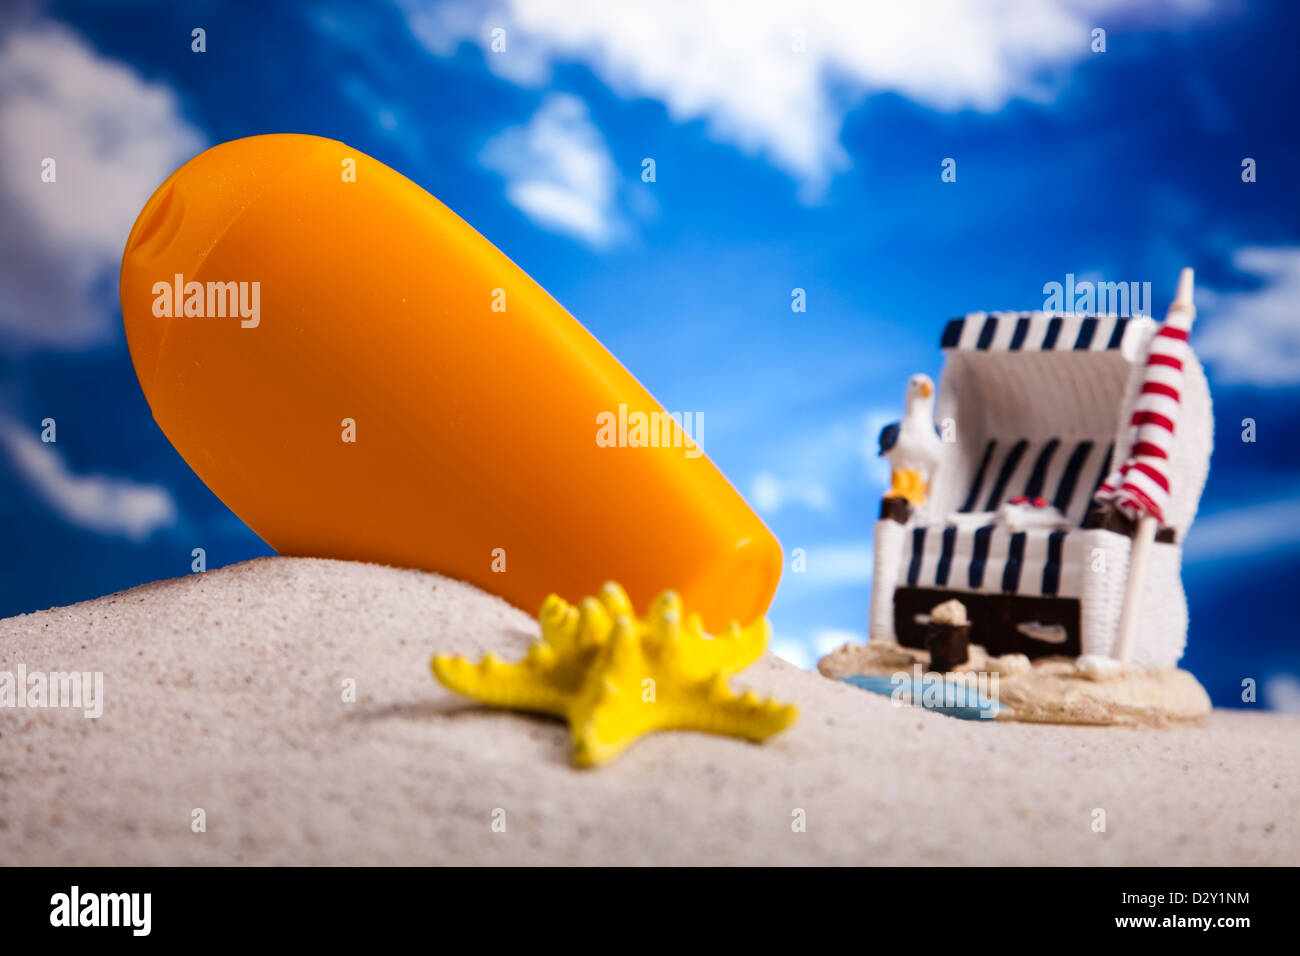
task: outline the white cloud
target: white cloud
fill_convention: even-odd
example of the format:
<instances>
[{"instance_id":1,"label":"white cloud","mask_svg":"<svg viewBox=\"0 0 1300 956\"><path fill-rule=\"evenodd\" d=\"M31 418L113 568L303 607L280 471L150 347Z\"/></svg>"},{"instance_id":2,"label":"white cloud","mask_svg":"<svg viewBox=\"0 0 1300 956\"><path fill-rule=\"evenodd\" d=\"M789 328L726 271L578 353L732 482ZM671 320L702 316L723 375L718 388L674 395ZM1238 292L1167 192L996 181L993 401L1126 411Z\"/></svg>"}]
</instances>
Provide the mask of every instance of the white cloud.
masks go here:
<instances>
[{"instance_id":1,"label":"white cloud","mask_svg":"<svg viewBox=\"0 0 1300 956\"><path fill-rule=\"evenodd\" d=\"M1216 383L1276 386L1300 384L1300 247L1246 247L1233 254L1233 267L1260 280L1258 289L1229 293L1198 292L1201 316L1193 339L1198 355L1212 365Z\"/></svg>"},{"instance_id":2,"label":"white cloud","mask_svg":"<svg viewBox=\"0 0 1300 956\"><path fill-rule=\"evenodd\" d=\"M1291 714L1300 714L1300 679L1291 674L1275 674L1265 681L1262 688L1263 701L1271 710Z\"/></svg>"},{"instance_id":3,"label":"white cloud","mask_svg":"<svg viewBox=\"0 0 1300 956\"><path fill-rule=\"evenodd\" d=\"M805 670L815 669L819 659L846 643L863 643L866 639L865 635L842 629L823 629L814 632L810 637L804 638L782 635L775 637L771 643L770 648L773 654Z\"/></svg>"},{"instance_id":4,"label":"white cloud","mask_svg":"<svg viewBox=\"0 0 1300 956\"><path fill-rule=\"evenodd\" d=\"M178 512L173 498L164 487L99 475L77 475L72 472L55 444L47 444L14 422L0 417L0 446L6 451L15 473L42 499L68 523L101 534L122 536L138 541L175 522Z\"/></svg>"},{"instance_id":5,"label":"white cloud","mask_svg":"<svg viewBox=\"0 0 1300 956\"><path fill-rule=\"evenodd\" d=\"M865 643L866 635L843 629L825 629L814 632L811 642L814 651L820 656L830 653L846 643Z\"/></svg>"},{"instance_id":6,"label":"white cloud","mask_svg":"<svg viewBox=\"0 0 1300 956\"><path fill-rule=\"evenodd\" d=\"M825 590L867 584L871 581L874 562L874 552L870 541L831 543L805 547L806 561L806 571L787 575L792 586L807 591Z\"/></svg>"},{"instance_id":7,"label":"white cloud","mask_svg":"<svg viewBox=\"0 0 1300 956\"><path fill-rule=\"evenodd\" d=\"M603 138L591 122L585 102L566 94L550 94L525 125L508 128L489 141L480 155L481 163L506 178L506 197L538 226L574 237L598 248L607 244L622 230L617 201L618 181L616 168Z\"/></svg>"},{"instance_id":8,"label":"white cloud","mask_svg":"<svg viewBox=\"0 0 1300 956\"><path fill-rule=\"evenodd\" d=\"M108 338L115 311L104 302L104 281L111 291L129 229L147 198L169 173L204 146L201 136L180 117L177 99L168 88L146 82L123 64L100 56L78 37L60 27L44 26L11 32L0 47L0 200L6 221L0 235L0 343L75 347ZM42 181L42 164L47 157L55 160L56 182Z\"/></svg>"},{"instance_id":9,"label":"white cloud","mask_svg":"<svg viewBox=\"0 0 1300 956\"><path fill-rule=\"evenodd\" d=\"M1300 546L1300 500L1291 498L1265 502L1213 514L1196 520L1189 531L1184 558L1189 562L1212 561L1265 553L1279 548Z\"/></svg>"},{"instance_id":10,"label":"white cloud","mask_svg":"<svg viewBox=\"0 0 1300 956\"><path fill-rule=\"evenodd\" d=\"M816 666L816 659L810 647L804 642L797 639L785 638L774 638L770 645L770 650L776 656L804 670L810 670Z\"/></svg>"},{"instance_id":11,"label":"white cloud","mask_svg":"<svg viewBox=\"0 0 1300 956\"><path fill-rule=\"evenodd\" d=\"M755 475L751 487L751 499L755 507L764 514L775 514L788 505L797 505L812 511L825 513L833 508L832 496L825 485L818 480L802 478L783 479L767 471Z\"/></svg>"},{"instance_id":12,"label":"white cloud","mask_svg":"<svg viewBox=\"0 0 1300 956\"><path fill-rule=\"evenodd\" d=\"M765 469L756 476L751 485L751 500L760 511L773 512L793 500L817 510L834 509L837 500L851 496L863 488L883 492L890 482L888 463L878 456L878 434L883 425L902 417L901 386L899 407L892 410L875 409L835 420L818 429L795 428L763 450L761 458L765 462L799 462L800 476L818 476L814 478L782 479Z\"/></svg>"},{"instance_id":13,"label":"white cloud","mask_svg":"<svg viewBox=\"0 0 1300 956\"><path fill-rule=\"evenodd\" d=\"M491 69L512 82L540 87L558 62L581 62L620 96L659 100L676 123L704 120L711 137L765 158L800 182L806 198L815 199L833 174L850 164L839 138L847 113L869 94L892 91L933 109L995 111L1013 98L1046 101L1072 66L1091 55L1090 30L1128 14L1132 0L1065 0L932 0L904 3L893 0L812 0L794 5L785 0L622 0L616 3L575 3L570 0L456 0L435 4L425 0L400 0L413 34L435 55L451 56L463 41L479 44ZM1166 0L1149 6L1197 11L1206 6L1198 0ZM505 51L492 52L493 29L505 28ZM803 38L803 52L795 51L797 35Z\"/></svg>"}]
</instances>

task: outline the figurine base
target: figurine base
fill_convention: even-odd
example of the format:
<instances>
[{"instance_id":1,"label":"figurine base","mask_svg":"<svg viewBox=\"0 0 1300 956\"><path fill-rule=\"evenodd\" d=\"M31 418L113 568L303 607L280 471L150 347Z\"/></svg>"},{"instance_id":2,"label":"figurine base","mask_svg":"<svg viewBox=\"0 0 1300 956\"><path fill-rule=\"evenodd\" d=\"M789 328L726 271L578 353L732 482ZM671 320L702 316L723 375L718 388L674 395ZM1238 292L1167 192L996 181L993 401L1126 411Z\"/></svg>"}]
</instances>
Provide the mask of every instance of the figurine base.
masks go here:
<instances>
[{"instance_id":1,"label":"figurine base","mask_svg":"<svg viewBox=\"0 0 1300 956\"><path fill-rule=\"evenodd\" d=\"M1089 679L1078 671L1073 657L1049 657L1030 662L1023 654L990 656L982 645L971 644L968 660L947 673L957 681L996 673L997 719L1040 723L1164 727L1204 718L1212 708L1209 696L1193 675L1181 669L1128 671L1124 676L1101 682ZM824 676L837 679L855 675L884 676L912 673L917 664L925 671L933 670L927 650L905 647L891 641L874 640L867 644L847 643L819 660L818 669Z\"/></svg>"}]
</instances>

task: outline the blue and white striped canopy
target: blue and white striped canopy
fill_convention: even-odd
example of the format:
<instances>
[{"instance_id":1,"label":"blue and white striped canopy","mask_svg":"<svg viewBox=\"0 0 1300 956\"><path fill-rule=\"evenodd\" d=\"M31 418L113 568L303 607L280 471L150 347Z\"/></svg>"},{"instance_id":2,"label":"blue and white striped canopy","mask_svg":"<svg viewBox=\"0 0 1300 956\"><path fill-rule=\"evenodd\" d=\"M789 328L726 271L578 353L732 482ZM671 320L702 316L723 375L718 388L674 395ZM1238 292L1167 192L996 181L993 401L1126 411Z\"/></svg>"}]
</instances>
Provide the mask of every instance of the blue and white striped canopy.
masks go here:
<instances>
[{"instance_id":1,"label":"blue and white striped canopy","mask_svg":"<svg viewBox=\"0 0 1300 956\"><path fill-rule=\"evenodd\" d=\"M1150 318L1097 315L1072 315L1037 312L1002 311L992 313L974 312L947 322L940 344L944 350L972 352L1116 351L1133 361L1136 357L1144 332L1152 327Z\"/></svg>"}]
</instances>

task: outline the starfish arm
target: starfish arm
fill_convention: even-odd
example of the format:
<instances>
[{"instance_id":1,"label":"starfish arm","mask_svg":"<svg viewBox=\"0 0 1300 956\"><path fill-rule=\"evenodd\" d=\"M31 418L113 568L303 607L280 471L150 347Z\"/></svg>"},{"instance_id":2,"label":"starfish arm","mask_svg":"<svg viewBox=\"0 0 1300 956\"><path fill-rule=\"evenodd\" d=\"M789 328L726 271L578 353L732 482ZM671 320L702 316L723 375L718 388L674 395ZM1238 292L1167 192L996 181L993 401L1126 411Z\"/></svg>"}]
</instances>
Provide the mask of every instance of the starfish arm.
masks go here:
<instances>
[{"instance_id":1,"label":"starfish arm","mask_svg":"<svg viewBox=\"0 0 1300 956\"><path fill-rule=\"evenodd\" d=\"M604 583L599 591L598 598L605 607L611 618L615 619L620 616L635 616L633 607L624 589L614 581Z\"/></svg>"},{"instance_id":2,"label":"starfish arm","mask_svg":"<svg viewBox=\"0 0 1300 956\"><path fill-rule=\"evenodd\" d=\"M657 708L651 695L648 703L645 696L648 676L652 671L645 657L635 622L628 615L620 615L614 623L609 641L598 653L579 697L570 713L574 762L583 766L593 766L610 760L641 735L654 728Z\"/></svg>"},{"instance_id":3,"label":"starfish arm","mask_svg":"<svg viewBox=\"0 0 1300 956\"><path fill-rule=\"evenodd\" d=\"M561 717L567 716L570 696L531 652L530 657L517 664L507 664L490 654L475 665L463 657L434 656L431 663L432 672L439 681L450 689L490 705L544 713Z\"/></svg>"},{"instance_id":4,"label":"starfish arm","mask_svg":"<svg viewBox=\"0 0 1300 956\"><path fill-rule=\"evenodd\" d=\"M576 765L590 767L605 763L618 755L643 734L656 728L642 724L640 720L631 719L625 714L615 718L598 711L585 721L574 722L571 732L572 758Z\"/></svg>"},{"instance_id":5,"label":"starfish arm","mask_svg":"<svg viewBox=\"0 0 1300 956\"><path fill-rule=\"evenodd\" d=\"M770 640L770 625L765 618L759 618L743 629L734 623L722 634L715 636L709 648L710 654L716 664L716 669L727 676L749 667L762 655Z\"/></svg>"},{"instance_id":6,"label":"starfish arm","mask_svg":"<svg viewBox=\"0 0 1300 956\"><path fill-rule=\"evenodd\" d=\"M577 639L579 648L589 648L603 644L609 636L613 622L604 604L595 598L587 597L582 600L579 610Z\"/></svg>"},{"instance_id":7,"label":"starfish arm","mask_svg":"<svg viewBox=\"0 0 1300 956\"><path fill-rule=\"evenodd\" d=\"M712 637L705 634L697 615L691 615L683 632L683 645L680 655L689 662L691 673L701 678L719 673L730 675L746 668L762 655L770 639L770 624L762 617L743 628L733 622L724 632Z\"/></svg>"},{"instance_id":8,"label":"starfish arm","mask_svg":"<svg viewBox=\"0 0 1300 956\"><path fill-rule=\"evenodd\" d=\"M781 703L772 699L761 699L752 690L736 696L727 686L725 676L718 675L697 692L675 703L666 715L675 729L701 731L726 735L756 741L761 741L787 728L797 720L797 710L793 705Z\"/></svg>"},{"instance_id":9,"label":"starfish arm","mask_svg":"<svg viewBox=\"0 0 1300 956\"><path fill-rule=\"evenodd\" d=\"M551 594L544 601L538 616L539 624L543 640L561 654L566 653L576 647L580 613L556 594Z\"/></svg>"},{"instance_id":10,"label":"starfish arm","mask_svg":"<svg viewBox=\"0 0 1300 956\"><path fill-rule=\"evenodd\" d=\"M656 729L654 719L657 715L654 703L643 703L640 685L627 684L621 685L608 677L597 677L586 698L571 714L572 758L579 766L594 766L606 762L619 754L644 733Z\"/></svg>"}]
</instances>

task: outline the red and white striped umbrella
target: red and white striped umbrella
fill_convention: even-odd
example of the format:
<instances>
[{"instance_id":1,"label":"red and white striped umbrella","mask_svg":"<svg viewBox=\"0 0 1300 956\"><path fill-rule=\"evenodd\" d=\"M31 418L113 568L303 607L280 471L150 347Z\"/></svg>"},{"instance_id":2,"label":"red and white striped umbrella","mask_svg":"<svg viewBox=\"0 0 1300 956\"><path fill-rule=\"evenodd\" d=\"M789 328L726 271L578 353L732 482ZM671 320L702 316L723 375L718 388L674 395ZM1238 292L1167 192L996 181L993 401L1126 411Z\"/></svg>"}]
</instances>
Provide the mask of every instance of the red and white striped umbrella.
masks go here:
<instances>
[{"instance_id":1,"label":"red and white striped umbrella","mask_svg":"<svg viewBox=\"0 0 1300 956\"><path fill-rule=\"evenodd\" d=\"M1169 462L1179 415L1184 363L1189 351L1188 339L1195 312L1192 302L1193 270L1185 268L1180 275L1176 296L1167 313L1165 321L1152 340L1140 392L1130 421L1132 440L1128 458L1105 479L1093 497L1100 503L1110 503L1134 522L1149 514L1162 523L1170 492Z\"/></svg>"}]
</instances>

